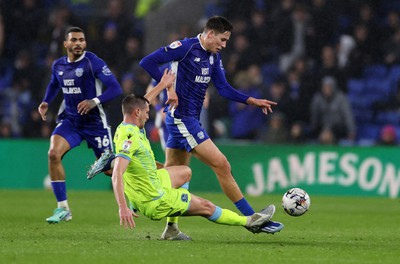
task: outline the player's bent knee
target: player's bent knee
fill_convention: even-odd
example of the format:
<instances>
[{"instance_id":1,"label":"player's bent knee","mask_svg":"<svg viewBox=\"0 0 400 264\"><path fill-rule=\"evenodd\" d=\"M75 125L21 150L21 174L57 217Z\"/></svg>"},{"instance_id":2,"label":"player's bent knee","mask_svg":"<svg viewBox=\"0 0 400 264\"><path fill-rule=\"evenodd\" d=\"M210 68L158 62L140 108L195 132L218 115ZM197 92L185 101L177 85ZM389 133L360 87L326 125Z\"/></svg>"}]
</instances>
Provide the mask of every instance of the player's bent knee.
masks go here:
<instances>
[{"instance_id":1,"label":"player's bent knee","mask_svg":"<svg viewBox=\"0 0 400 264\"><path fill-rule=\"evenodd\" d=\"M184 166L183 171L183 173L186 179L188 179L185 181L189 181L190 180L192 175L192 171L190 167L186 166Z\"/></svg>"},{"instance_id":2,"label":"player's bent knee","mask_svg":"<svg viewBox=\"0 0 400 264\"><path fill-rule=\"evenodd\" d=\"M53 149L50 149L48 152L48 157L49 161L53 162L60 161L62 156L59 152Z\"/></svg>"}]
</instances>

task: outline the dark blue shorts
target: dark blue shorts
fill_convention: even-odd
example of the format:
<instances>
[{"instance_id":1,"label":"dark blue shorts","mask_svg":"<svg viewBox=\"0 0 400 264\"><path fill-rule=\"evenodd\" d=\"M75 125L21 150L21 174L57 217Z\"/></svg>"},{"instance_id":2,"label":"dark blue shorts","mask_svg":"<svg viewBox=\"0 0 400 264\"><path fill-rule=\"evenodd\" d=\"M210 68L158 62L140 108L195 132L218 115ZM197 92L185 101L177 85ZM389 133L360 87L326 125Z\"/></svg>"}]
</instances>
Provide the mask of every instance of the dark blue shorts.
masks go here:
<instances>
[{"instance_id":1,"label":"dark blue shorts","mask_svg":"<svg viewBox=\"0 0 400 264\"><path fill-rule=\"evenodd\" d=\"M209 137L204 128L201 127L201 123L197 119L192 117L176 118L172 117L168 112L165 120L166 124L169 134L166 146L169 148L180 149L186 149L187 152L191 152L195 147L209 138Z\"/></svg>"},{"instance_id":2,"label":"dark blue shorts","mask_svg":"<svg viewBox=\"0 0 400 264\"><path fill-rule=\"evenodd\" d=\"M59 121L57 125L52 134L53 135L57 134L61 136L66 139L69 144L71 149L80 145L84 139L87 143L88 147L93 149L94 152L97 158L107 149L113 150L111 131L110 127L106 126L106 129L102 123L95 126L92 125L88 126L82 125L78 125L74 124L70 119L64 119Z\"/></svg>"}]
</instances>

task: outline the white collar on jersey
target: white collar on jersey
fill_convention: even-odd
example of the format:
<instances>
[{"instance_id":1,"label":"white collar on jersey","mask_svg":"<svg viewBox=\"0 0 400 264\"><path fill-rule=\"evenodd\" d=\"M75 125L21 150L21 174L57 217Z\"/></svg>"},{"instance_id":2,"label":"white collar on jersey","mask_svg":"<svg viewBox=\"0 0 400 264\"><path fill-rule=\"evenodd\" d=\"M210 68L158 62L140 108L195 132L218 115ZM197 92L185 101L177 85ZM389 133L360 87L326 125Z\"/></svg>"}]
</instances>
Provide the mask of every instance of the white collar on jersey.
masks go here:
<instances>
[{"instance_id":1,"label":"white collar on jersey","mask_svg":"<svg viewBox=\"0 0 400 264\"><path fill-rule=\"evenodd\" d=\"M81 60L85 57L86 51L84 51L82 55L81 54L81 58L80 56L76 61L73 62L77 62ZM71 62L68 57L67 55L67 62L70 63L71 63Z\"/></svg>"},{"instance_id":2,"label":"white collar on jersey","mask_svg":"<svg viewBox=\"0 0 400 264\"><path fill-rule=\"evenodd\" d=\"M199 40L200 46L202 47L204 51L207 51L203 45L202 45L201 41L201 37L202 33L199 33L197 36L197 37Z\"/></svg>"}]
</instances>

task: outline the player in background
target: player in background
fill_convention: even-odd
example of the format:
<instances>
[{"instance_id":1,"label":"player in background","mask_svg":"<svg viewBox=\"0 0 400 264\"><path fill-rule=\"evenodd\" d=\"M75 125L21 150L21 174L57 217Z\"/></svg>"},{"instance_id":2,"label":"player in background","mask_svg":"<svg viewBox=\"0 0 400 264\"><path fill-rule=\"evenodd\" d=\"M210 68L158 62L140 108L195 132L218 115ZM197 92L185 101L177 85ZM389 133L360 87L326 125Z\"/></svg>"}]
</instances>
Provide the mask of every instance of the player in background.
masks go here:
<instances>
[{"instance_id":1,"label":"player in background","mask_svg":"<svg viewBox=\"0 0 400 264\"><path fill-rule=\"evenodd\" d=\"M128 207L127 198L133 207L152 220L159 220L168 216L202 216L215 223L234 226L242 226L250 228L258 228L270 220L276 210L272 204L259 213L255 213L250 216L241 216L230 210L220 208L209 201L189 193L187 186L191 176L191 171L189 167L184 165L173 166L157 169L156 161L144 128L145 123L149 117L149 103L153 98L148 94L144 97L131 94L125 97L122 103L123 121L118 127L115 133L114 141L116 148L116 155L112 177L114 194L119 208L120 225L131 229L135 227L134 217L139 217ZM153 92L171 86L174 74L169 73L162 78L158 86L150 91ZM174 238L183 234L177 229Z\"/></svg>"},{"instance_id":2,"label":"player in background","mask_svg":"<svg viewBox=\"0 0 400 264\"><path fill-rule=\"evenodd\" d=\"M215 16L208 20L203 32L196 36L179 41L175 41L168 46L162 47L141 60L140 65L157 81L161 80L162 73L158 67L165 63L171 63L171 69L176 75L175 85L167 90L169 106L166 118L166 123L169 133L169 137L167 142L165 167L180 165L188 165L192 154L213 169L224 192L242 214L246 216L253 215L254 211L241 192L231 172L231 167L225 156L215 145L199 122L204 99L210 81L213 81L215 87L220 95L230 100L260 107L265 115L272 111L272 107L277 103L264 99L257 99L246 95L234 89L226 80L220 52L225 47L231 35L233 26L225 17ZM279 231L284 227L281 223L270 221L261 228L251 230L255 233L263 232L272 233ZM162 235L162 239L168 239L178 229L177 218L168 218L166 228Z\"/></svg>"},{"instance_id":3,"label":"player in background","mask_svg":"<svg viewBox=\"0 0 400 264\"><path fill-rule=\"evenodd\" d=\"M76 27L72 27L66 30L64 45L68 54L54 61L52 68L52 76L43 100L38 109L42 119L46 121L46 114L48 110L48 106L61 89L64 99L59 110L57 124L50 139L50 147L48 153L48 165L52 188L58 204L52 215L45 220L50 223L57 223L61 221L68 221L73 218L67 200L67 194L65 181L66 177L62 161L63 156L70 150L80 145L84 139L87 143L89 148L92 148L97 158L105 151L113 149L111 131L107 123L106 116L102 104L113 99L122 93L120 85L104 61L91 52L85 51L87 45L83 29ZM107 87L103 94L101 83Z\"/></svg>"}]
</instances>

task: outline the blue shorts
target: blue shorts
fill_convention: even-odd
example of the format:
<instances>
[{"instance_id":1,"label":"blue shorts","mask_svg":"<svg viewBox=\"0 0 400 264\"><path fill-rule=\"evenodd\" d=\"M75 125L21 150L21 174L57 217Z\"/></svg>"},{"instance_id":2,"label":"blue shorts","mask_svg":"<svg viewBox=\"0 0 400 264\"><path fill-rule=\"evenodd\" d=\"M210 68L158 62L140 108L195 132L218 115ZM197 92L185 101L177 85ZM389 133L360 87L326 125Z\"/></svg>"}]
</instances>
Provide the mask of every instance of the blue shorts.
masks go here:
<instances>
[{"instance_id":1,"label":"blue shorts","mask_svg":"<svg viewBox=\"0 0 400 264\"><path fill-rule=\"evenodd\" d=\"M186 149L187 152L191 152L195 147L209 138L209 137L204 128L201 127L201 124L198 119L192 117L176 118L171 116L168 112L165 120L166 124L169 134L166 146L169 148L180 149Z\"/></svg>"},{"instance_id":2,"label":"blue shorts","mask_svg":"<svg viewBox=\"0 0 400 264\"><path fill-rule=\"evenodd\" d=\"M57 134L61 136L66 139L69 144L71 149L80 145L80 143L84 140L86 141L89 148L92 148L96 156L96 157L100 157L103 152L107 149L113 150L111 131L110 127L104 128L103 124L99 122L99 125L93 126L94 125L87 126L74 124L71 120L67 119L61 119L58 123L52 134L53 135Z\"/></svg>"}]
</instances>

